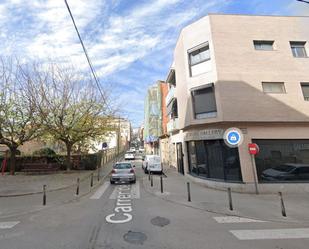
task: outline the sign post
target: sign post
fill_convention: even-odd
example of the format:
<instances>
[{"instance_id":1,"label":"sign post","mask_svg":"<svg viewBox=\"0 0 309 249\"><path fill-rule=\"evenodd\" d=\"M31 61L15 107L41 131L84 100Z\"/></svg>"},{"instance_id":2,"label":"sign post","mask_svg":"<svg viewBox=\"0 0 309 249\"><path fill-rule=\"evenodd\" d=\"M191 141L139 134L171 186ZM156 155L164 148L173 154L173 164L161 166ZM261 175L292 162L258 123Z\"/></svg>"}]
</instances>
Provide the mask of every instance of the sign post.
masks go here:
<instances>
[{"instance_id":1,"label":"sign post","mask_svg":"<svg viewBox=\"0 0 309 249\"><path fill-rule=\"evenodd\" d=\"M255 193L258 194L259 194L258 189L258 185L256 169L255 158L255 154L256 156L259 152L259 148L257 144L253 143L249 143L248 146L249 153L251 157L252 167L252 171L254 179L255 189Z\"/></svg>"}]
</instances>

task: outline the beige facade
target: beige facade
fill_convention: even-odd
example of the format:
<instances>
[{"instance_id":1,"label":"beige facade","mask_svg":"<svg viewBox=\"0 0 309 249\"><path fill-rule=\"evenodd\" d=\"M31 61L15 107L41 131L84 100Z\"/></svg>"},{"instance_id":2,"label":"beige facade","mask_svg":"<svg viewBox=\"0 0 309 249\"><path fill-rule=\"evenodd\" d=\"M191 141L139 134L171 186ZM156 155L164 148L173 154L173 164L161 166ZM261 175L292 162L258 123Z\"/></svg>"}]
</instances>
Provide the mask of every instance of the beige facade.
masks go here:
<instances>
[{"instance_id":1,"label":"beige facade","mask_svg":"<svg viewBox=\"0 0 309 249\"><path fill-rule=\"evenodd\" d=\"M211 14L184 28L179 37L174 51L173 72L176 79L171 98L177 99L178 117L173 119L176 124L169 130L171 143L181 143L183 154L184 173L189 172L188 142L190 141L190 136L195 136L195 140L203 140L223 139L221 132L231 127L242 128L244 140L238 150L243 183L252 184L255 173L248 150L248 144L255 140L269 139L273 140L280 139L309 139L309 102L303 92L301 83L309 83L309 60L307 56L296 57L292 51L292 44L300 45L301 53L304 49L309 56L309 17L265 16L231 15ZM193 95L202 89L210 89L211 86L215 101L215 110L201 114L197 113L198 106L197 100L193 101ZM208 134L215 129L221 130L214 139ZM204 131L206 137L196 138L197 134ZM309 163L306 156L302 156L302 163ZM261 43L268 47L261 49L256 48ZM213 105L213 101L205 100L205 104ZM198 59L197 55L198 51L204 51ZM196 59L199 63L193 63ZM276 93L277 88L281 91Z\"/></svg>"}]
</instances>

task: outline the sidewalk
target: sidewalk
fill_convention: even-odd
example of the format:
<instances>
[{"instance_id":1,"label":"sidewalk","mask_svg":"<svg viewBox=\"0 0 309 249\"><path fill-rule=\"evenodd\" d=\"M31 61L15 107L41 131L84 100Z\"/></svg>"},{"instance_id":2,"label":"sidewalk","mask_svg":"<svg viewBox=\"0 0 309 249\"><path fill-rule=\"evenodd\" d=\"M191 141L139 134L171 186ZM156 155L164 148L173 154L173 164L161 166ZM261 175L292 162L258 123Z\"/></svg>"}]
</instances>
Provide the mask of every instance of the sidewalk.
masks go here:
<instances>
[{"instance_id":1,"label":"sidewalk","mask_svg":"<svg viewBox=\"0 0 309 249\"><path fill-rule=\"evenodd\" d=\"M19 175L11 176L7 175L0 179L0 219L3 219L33 213L47 208L51 208L55 206L79 200L82 197L97 189L108 175L110 173L114 160L112 160L105 164L100 171L100 182L98 179L97 170L93 171L83 171L49 175ZM43 196L42 192L43 184L47 184L46 199L46 206L43 205ZM77 196L77 186L76 182L78 177L80 178L79 190ZM93 173L93 185L91 188L91 175Z\"/></svg>"},{"instance_id":2,"label":"sidewalk","mask_svg":"<svg viewBox=\"0 0 309 249\"><path fill-rule=\"evenodd\" d=\"M238 193L232 193L233 211L229 211L229 203L227 191L216 190L205 187L191 181L184 176L171 169L165 173L167 177L163 177L164 194L160 192L160 175L154 175L153 179L153 187L151 187L147 175L143 179L143 185L148 192L168 201L182 205L223 215L233 215L267 221L302 223L309 223L309 195L303 194L287 194L283 193L283 197L286 211L287 217L283 217L281 211L281 205L279 195L271 194L259 194L261 195ZM188 202L187 187L187 182L190 182L191 194L191 202Z\"/></svg>"}]
</instances>

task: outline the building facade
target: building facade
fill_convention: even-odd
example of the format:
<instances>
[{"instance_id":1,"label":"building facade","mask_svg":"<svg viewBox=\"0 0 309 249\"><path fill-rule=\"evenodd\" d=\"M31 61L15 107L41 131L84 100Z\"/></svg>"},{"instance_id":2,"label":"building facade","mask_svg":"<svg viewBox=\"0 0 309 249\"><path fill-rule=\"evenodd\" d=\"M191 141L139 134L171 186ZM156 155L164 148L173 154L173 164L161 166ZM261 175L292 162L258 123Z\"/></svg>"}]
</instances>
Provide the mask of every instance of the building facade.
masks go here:
<instances>
[{"instance_id":1,"label":"building facade","mask_svg":"<svg viewBox=\"0 0 309 249\"><path fill-rule=\"evenodd\" d=\"M155 84L149 87L145 100L145 107L144 111L145 115L144 120L144 126L143 135L144 145L147 154L159 154L159 138L162 133L162 102L161 97L162 99L161 85L164 84L162 81L157 81Z\"/></svg>"},{"instance_id":2,"label":"building facade","mask_svg":"<svg viewBox=\"0 0 309 249\"><path fill-rule=\"evenodd\" d=\"M282 183L291 182L296 183L309 182L309 150L309 28L309 17L261 16L211 14L184 28L181 32L174 51L174 60L167 78L169 91L165 101L170 119L167 128L170 138L170 146L175 152L175 165L179 172L195 179L201 179L209 185L226 186L226 183L242 183L233 185L242 189L251 190L256 177L261 188L268 189L270 185L264 184L271 182ZM237 148L229 148L223 140L223 133L230 127L238 127L243 132L243 143ZM253 163L248 152L248 144L253 142L259 144L260 152Z\"/></svg>"}]
</instances>

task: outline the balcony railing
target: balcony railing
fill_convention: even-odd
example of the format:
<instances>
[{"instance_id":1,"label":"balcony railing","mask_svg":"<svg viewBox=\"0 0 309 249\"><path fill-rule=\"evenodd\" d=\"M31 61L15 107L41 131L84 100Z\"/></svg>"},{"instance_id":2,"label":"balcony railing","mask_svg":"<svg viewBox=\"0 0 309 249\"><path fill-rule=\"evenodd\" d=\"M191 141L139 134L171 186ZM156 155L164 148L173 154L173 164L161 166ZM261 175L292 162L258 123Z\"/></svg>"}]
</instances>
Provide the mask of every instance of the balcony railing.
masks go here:
<instances>
[{"instance_id":1,"label":"balcony railing","mask_svg":"<svg viewBox=\"0 0 309 249\"><path fill-rule=\"evenodd\" d=\"M176 118L171 120L167 123L167 131L168 133L179 129L179 120L180 119Z\"/></svg>"},{"instance_id":2,"label":"balcony railing","mask_svg":"<svg viewBox=\"0 0 309 249\"><path fill-rule=\"evenodd\" d=\"M175 87L172 86L169 90L169 91L165 99L166 106L168 106L168 105L172 100L174 97Z\"/></svg>"}]
</instances>

